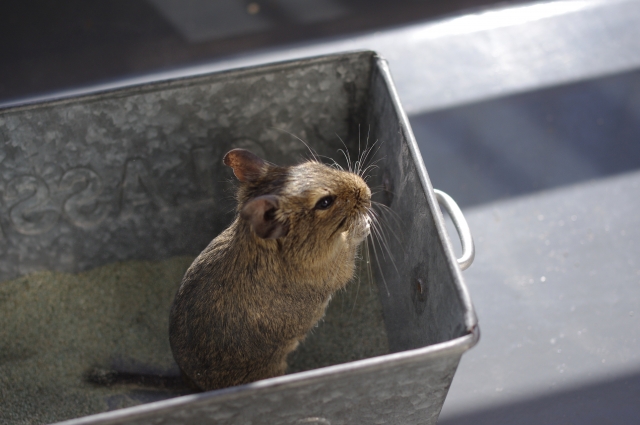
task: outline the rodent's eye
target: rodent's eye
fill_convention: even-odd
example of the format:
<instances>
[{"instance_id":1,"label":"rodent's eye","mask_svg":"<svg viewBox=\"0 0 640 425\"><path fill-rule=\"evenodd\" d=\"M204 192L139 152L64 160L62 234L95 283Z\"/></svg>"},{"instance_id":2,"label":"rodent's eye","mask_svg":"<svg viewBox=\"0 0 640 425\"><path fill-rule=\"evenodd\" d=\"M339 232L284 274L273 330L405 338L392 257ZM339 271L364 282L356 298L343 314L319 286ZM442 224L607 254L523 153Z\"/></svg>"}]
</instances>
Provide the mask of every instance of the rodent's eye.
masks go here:
<instances>
[{"instance_id":1,"label":"rodent's eye","mask_svg":"<svg viewBox=\"0 0 640 425\"><path fill-rule=\"evenodd\" d=\"M329 195L320 199L316 204L314 208L314 209L323 210L328 209L333 203L336 197Z\"/></svg>"}]
</instances>

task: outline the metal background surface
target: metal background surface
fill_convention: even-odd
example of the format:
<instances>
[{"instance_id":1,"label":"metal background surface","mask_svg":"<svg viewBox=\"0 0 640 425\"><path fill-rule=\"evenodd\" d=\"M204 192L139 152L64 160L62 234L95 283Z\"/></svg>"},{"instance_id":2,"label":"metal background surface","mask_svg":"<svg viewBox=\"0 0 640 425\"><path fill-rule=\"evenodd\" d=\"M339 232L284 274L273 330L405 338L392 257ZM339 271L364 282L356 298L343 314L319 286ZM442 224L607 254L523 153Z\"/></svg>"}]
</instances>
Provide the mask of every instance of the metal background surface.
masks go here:
<instances>
[{"instance_id":1,"label":"metal background surface","mask_svg":"<svg viewBox=\"0 0 640 425\"><path fill-rule=\"evenodd\" d=\"M640 303L639 276L638 216L640 153L640 71L635 70L614 75L462 106L413 117L412 124L434 184L457 198L473 230L478 252L473 267L464 273L483 325L483 344L463 358L440 418L442 424L550 423L617 424L635 423L640 415L640 361L637 348L640 335L637 307Z\"/></svg>"},{"instance_id":2,"label":"metal background surface","mask_svg":"<svg viewBox=\"0 0 640 425\"><path fill-rule=\"evenodd\" d=\"M626 174L506 201L496 202L464 210L475 234L479 255L466 276L483 325L483 343L462 361L440 422L447 425L513 423L531 425L543 423L599 424L603 423L620 425L637 422L640 412L637 401L640 394L640 355L637 348L640 341L640 261L640 224L637 209L640 198L640 174L637 170Z\"/></svg>"},{"instance_id":3,"label":"metal background surface","mask_svg":"<svg viewBox=\"0 0 640 425\"><path fill-rule=\"evenodd\" d=\"M374 271L380 289L390 350L392 354L268 380L252 385L187 397L79 420L71 423L282 423L296 423L317 417L330 424L383 421L392 424L435 424L461 354L478 341L477 321L415 141L392 84L386 63L369 51L318 58L113 91L82 98L5 110L0 117L5 159L1 164L5 187L3 226L4 235L3 279L40 269L81 270L108 262L134 258L162 258L183 253L198 253L227 221L222 212L232 209L232 199L221 202L220 189L215 183L223 179L223 168L214 166L229 147L245 146L280 164L294 162L297 155L304 154L304 146L291 135L273 130L280 127L308 141L320 154L335 155L341 143L336 133L348 141L352 151L357 152L363 124L367 122L380 147L376 183L386 185L379 198L404 225L391 225L394 235L386 240L396 263L378 256Z\"/></svg>"}]
</instances>

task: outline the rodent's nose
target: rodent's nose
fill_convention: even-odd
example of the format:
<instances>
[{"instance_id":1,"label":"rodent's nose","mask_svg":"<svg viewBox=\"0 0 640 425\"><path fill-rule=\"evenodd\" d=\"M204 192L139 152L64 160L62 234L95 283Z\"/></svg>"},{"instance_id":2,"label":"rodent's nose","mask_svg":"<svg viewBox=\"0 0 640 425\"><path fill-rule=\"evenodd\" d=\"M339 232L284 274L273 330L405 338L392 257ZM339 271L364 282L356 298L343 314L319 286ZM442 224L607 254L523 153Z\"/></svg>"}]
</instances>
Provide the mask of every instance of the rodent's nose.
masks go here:
<instances>
[{"instance_id":1,"label":"rodent's nose","mask_svg":"<svg viewBox=\"0 0 640 425\"><path fill-rule=\"evenodd\" d=\"M371 192L368 186L363 186L365 187L354 189L355 195L356 198L363 201L369 200L371 197Z\"/></svg>"},{"instance_id":2,"label":"rodent's nose","mask_svg":"<svg viewBox=\"0 0 640 425\"><path fill-rule=\"evenodd\" d=\"M356 201L355 206L359 209L363 208L368 210L371 206L371 192L367 185L360 188L355 189L355 197Z\"/></svg>"},{"instance_id":3,"label":"rodent's nose","mask_svg":"<svg viewBox=\"0 0 640 425\"><path fill-rule=\"evenodd\" d=\"M365 185L362 191L361 192L361 200L366 203L369 204L371 199L371 191L369 187Z\"/></svg>"}]
</instances>

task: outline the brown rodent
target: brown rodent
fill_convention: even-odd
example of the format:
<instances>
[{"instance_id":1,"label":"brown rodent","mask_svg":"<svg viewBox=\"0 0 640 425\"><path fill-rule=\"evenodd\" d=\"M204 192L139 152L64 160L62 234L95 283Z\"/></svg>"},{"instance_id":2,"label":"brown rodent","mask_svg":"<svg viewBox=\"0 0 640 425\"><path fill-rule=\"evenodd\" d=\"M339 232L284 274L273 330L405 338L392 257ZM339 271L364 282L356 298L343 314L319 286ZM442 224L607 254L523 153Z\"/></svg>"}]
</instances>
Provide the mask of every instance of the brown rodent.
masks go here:
<instances>
[{"instance_id":1,"label":"brown rodent","mask_svg":"<svg viewBox=\"0 0 640 425\"><path fill-rule=\"evenodd\" d=\"M243 149L234 149L226 154L223 161L232 168L240 183L237 193L238 213L233 223L210 243L187 270L172 306L170 317L170 342L174 357L182 371L200 390L210 390L247 383L285 374L287 356L323 316L332 294L345 286L354 274L356 251L369 232L369 211L371 207L371 191L360 176L313 161L289 167L278 167Z\"/></svg>"}]
</instances>

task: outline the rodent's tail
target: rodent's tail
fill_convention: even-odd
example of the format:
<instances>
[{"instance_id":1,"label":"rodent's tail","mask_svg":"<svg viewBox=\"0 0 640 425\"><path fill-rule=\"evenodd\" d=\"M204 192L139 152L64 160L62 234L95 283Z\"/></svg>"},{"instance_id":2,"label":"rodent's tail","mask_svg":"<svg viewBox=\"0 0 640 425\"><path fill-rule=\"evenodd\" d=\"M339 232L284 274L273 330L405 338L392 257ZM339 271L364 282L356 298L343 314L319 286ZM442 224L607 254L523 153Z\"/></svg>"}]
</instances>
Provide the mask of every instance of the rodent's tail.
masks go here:
<instances>
[{"instance_id":1,"label":"rodent's tail","mask_svg":"<svg viewBox=\"0 0 640 425\"><path fill-rule=\"evenodd\" d=\"M90 368L84 375L85 381L98 386L110 387L116 385L122 385L169 390L190 390L191 393L195 390L188 380L186 380L181 376L169 376L154 374L148 374L132 372L127 372L97 368Z\"/></svg>"}]
</instances>

